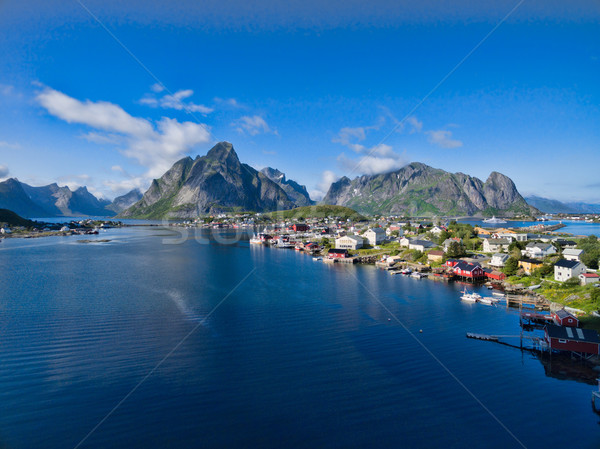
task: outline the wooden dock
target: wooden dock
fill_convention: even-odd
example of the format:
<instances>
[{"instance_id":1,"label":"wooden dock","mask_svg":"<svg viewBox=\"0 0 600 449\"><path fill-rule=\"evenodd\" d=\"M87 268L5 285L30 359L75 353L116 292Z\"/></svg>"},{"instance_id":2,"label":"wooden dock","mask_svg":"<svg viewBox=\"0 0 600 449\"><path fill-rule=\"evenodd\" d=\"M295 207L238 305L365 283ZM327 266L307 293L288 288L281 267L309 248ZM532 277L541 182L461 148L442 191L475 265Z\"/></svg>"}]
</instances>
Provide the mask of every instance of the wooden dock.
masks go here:
<instances>
[{"instance_id":1,"label":"wooden dock","mask_svg":"<svg viewBox=\"0 0 600 449\"><path fill-rule=\"evenodd\" d=\"M499 339L499 337L483 334L473 333L469 333L469 331L466 335L467 338L488 341L493 341L497 342Z\"/></svg>"}]
</instances>

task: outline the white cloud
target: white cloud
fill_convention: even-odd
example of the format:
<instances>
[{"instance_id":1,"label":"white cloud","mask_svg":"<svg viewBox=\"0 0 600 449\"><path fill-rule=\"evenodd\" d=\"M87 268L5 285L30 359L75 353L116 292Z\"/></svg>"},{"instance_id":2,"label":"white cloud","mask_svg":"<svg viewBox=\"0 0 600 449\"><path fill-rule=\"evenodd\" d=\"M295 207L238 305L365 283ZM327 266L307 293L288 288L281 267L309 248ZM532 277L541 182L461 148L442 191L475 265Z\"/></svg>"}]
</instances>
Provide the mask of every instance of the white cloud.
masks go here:
<instances>
[{"instance_id":1,"label":"white cloud","mask_svg":"<svg viewBox=\"0 0 600 449\"><path fill-rule=\"evenodd\" d=\"M10 172L8 168L4 165L0 165L0 179L2 179L7 178Z\"/></svg>"},{"instance_id":2,"label":"white cloud","mask_svg":"<svg viewBox=\"0 0 600 449\"><path fill-rule=\"evenodd\" d=\"M311 199L319 201L325 196L330 187L332 183L338 180L340 178L334 172L327 170L322 173L320 182L315 186L317 187L309 192Z\"/></svg>"},{"instance_id":3,"label":"white cloud","mask_svg":"<svg viewBox=\"0 0 600 449\"><path fill-rule=\"evenodd\" d=\"M262 153L266 155L276 155L277 153L276 151L262 150Z\"/></svg>"},{"instance_id":4,"label":"white cloud","mask_svg":"<svg viewBox=\"0 0 600 449\"><path fill-rule=\"evenodd\" d=\"M0 141L0 148L17 149L21 148L21 146L17 143L11 143L4 141Z\"/></svg>"},{"instance_id":5,"label":"white cloud","mask_svg":"<svg viewBox=\"0 0 600 449\"><path fill-rule=\"evenodd\" d=\"M10 85L2 84L0 84L0 94L7 96L11 95L14 91L14 86Z\"/></svg>"},{"instance_id":6,"label":"white cloud","mask_svg":"<svg viewBox=\"0 0 600 449\"><path fill-rule=\"evenodd\" d=\"M125 155L135 160L142 166L148 169L145 178L153 178L161 176L175 161L181 158L196 145L210 143L210 134L206 125L189 122L179 122L175 119L163 118L155 123L145 119L131 116L119 106L111 103L102 101L94 102L87 100L83 102L50 88L46 87L37 97L38 102L51 114L69 123L75 123L85 125L95 129L92 134L97 141L101 140L100 135L107 139L116 136L122 138L125 147L122 151Z\"/></svg>"},{"instance_id":7,"label":"white cloud","mask_svg":"<svg viewBox=\"0 0 600 449\"><path fill-rule=\"evenodd\" d=\"M332 142L341 144L351 149L356 152L362 152L367 148L359 143L365 140L367 131L372 128L368 127L357 127L353 128L349 127L343 127L339 132L337 137L331 140Z\"/></svg>"},{"instance_id":8,"label":"white cloud","mask_svg":"<svg viewBox=\"0 0 600 449\"><path fill-rule=\"evenodd\" d=\"M159 93L163 91L164 91L164 86L160 83L156 83L151 86L151 90L154 92Z\"/></svg>"},{"instance_id":9,"label":"white cloud","mask_svg":"<svg viewBox=\"0 0 600 449\"><path fill-rule=\"evenodd\" d=\"M278 134L276 130L270 128L269 126L263 118L257 115L252 116L244 116L232 123L232 126L235 126L237 131L241 133L246 133L252 136L262 133L267 133Z\"/></svg>"},{"instance_id":10,"label":"white cloud","mask_svg":"<svg viewBox=\"0 0 600 449\"><path fill-rule=\"evenodd\" d=\"M103 185L107 188L113 193L115 197L129 192L134 189L138 189L143 192L147 189L148 185L145 179L141 177L132 177L118 181L114 180L104 180Z\"/></svg>"},{"instance_id":11,"label":"white cloud","mask_svg":"<svg viewBox=\"0 0 600 449\"><path fill-rule=\"evenodd\" d=\"M368 132L372 130L378 130L382 123L381 120L378 124L366 127L345 127L340 130L337 137L331 141L341 144L351 149L362 156L361 158L349 158L343 153L338 156L338 161L342 168L350 173L375 174L387 172L395 170L404 166L407 162L404 157L395 152L391 146L383 143L378 144L370 148L361 143L367 139ZM413 127L420 126L418 121L412 121Z\"/></svg>"},{"instance_id":12,"label":"white cloud","mask_svg":"<svg viewBox=\"0 0 600 449\"><path fill-rule=\"evenodd\" d=\"M428 135L428 141L443 148L457 148L462 146L463 144L461 141L452 139L452 132L445 130L432 130L424 132Z\"/></svg>"},{"instance_id":13,"label":"white cloud","mask_svg":"<svg viewBox=\"0 0 600 449\"><path fill-rule=\"evenodd\" d=\"M359 173L369 175L384 173L396 170L406 165L408 162L405 157L390 150L386 151L385 155L377 153L377 150L358 159L349 158L343 153L338 156L338 161L342 167L350 173Z\"/></svg>"},{"instance_id":14,"label":"white cloud","mask_svg":"<svg viewBox=\"0 0 600 449\"><path fill-rule=\"evenodd\" d=\"M406 123L410 124L412 129L408 132L411 134L418 133L422 132L423 122L418 120L415 116L411 116L406 119Z\"/></svg>"},{"instance_id":15,"label":"white cloud","mask_svg":"<svg viewBox=\"0 0 600 449\"><path fill-rule=\"evenodd\" d=\"M109 144L113 145L115 144L119 144L123 142L123 138L120 136L112 134L105 134L94 132L89 132L85 134L79 136L90 142L101 144Z\"/></svg>"},{"instance_id":16,"label":"white cloud","mask_svg":"<svg viewBox=\"0 0 600 449\"><path fill-rule=\"evenodd\" d=\"M102 101L94 102L87 100L83 102L50 88L45 88L37 97L38 102L51 114L69 123L75 123L84 124L96 129L141 138L154 135L154 131L150 122L144 119L132 117L119 106L111 103Z\"/></svg>"},{"instance_id":17,"label":"white cloud","mask_svg":"<svg viewBox=\"0 0 600 449\"><path fill-rule=\"evenodd\" d=\"M227 106L228 107L237 109L238 108L243 108L243 107L236 99L232 98L225 99L217 97L216 97L212 100L216 103L223 106Z\"/></svg>"},{"instance_id":18,"label":"white cloud","mask_svg":"<svg viewBox=\"0 0 600 449\"><path fill-rule=\"evenodd\" d=\"M214 111L214 109L200 104L196 104L192 102L183 102L195 93L190 89L185 90L180 90L172 94L166 94L159 98L148 95L142 98L139 102L144 105L157 108L181 110L185 110L187 112L197 112L206 115ZM155 90L155 84L152 88L153 91L159 93L163 90Z\"/></svg>"}]
</instances>

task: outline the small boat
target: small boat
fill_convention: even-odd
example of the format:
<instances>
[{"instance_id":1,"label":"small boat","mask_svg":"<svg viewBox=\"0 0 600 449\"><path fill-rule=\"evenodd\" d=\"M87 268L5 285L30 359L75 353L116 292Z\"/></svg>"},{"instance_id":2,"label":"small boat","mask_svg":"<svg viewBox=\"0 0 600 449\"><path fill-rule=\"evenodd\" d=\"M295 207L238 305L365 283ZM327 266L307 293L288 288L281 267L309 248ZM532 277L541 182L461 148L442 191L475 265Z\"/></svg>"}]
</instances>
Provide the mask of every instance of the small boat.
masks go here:
<instances>
[{"instance_id":1,"label":"small boat","mask_svg":"<svg viewBox=\"0 0 600 449\"><path fill-rule=\"evenodd\" d=\"M461 296L461 300L463 300L467 302L477 302L477 296L479 296L478 294L474 293L468 293L465 288L465 291L464 289Z\"/></svg>"},{"instance_id":2,"label":"small boat","mask_svg":"<svg viewBox=\"0 0 600 449\"><path fill-rule=\"evenodd\" d=\"M496 297L503 298L505 297L505 294L501 292L492 292L492 295Z\"/></svg>"},{"instance_id":3,"label":"small boat","mask_svg":"<svg viewBox=\"0 0 600 449\"><path fill-rule=\"evenodd\" d=\"M313 257L313 261L318 261L322 260L322 257Z\"/></svg>"},{"instance_id":4,"label":"small boat","mask_svg":"<svg viewBox=\"0 0 600 449\"><path fill-rule=\"evenodd\" d=\"M477 299L477 303L478 302L482 304L490 306L494 304L494 302L491 298L487 297L481 297Z\"/></svg>"},{"instance_id":5,"label":"small boat","mask_svg":"<svg viewBox=\"0 0 600 449\"><path fill-rule=\"evenodd\" d=\"M401 270L401 273L406 275L410 275L412 273L412 269L408 268L404 268L406 269Z\"/></svg>"}]
</instances>

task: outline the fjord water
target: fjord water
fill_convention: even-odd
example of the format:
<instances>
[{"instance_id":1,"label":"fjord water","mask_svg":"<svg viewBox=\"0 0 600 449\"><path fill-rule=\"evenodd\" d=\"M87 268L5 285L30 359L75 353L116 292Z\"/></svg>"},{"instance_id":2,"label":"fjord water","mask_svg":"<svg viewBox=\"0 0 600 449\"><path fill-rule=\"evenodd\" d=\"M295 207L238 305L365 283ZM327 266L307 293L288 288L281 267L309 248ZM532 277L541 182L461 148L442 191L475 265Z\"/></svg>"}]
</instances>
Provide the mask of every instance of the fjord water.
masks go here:
<instances>
[{"instance_id":1,"label":"fjord water","mask_svg":"<svg viewBox=\"0 0 600 449\"><path fill-rule=\"evenodd\" d=\"M81 446L90 448L211 447L313 448L318 447L481 447L502 448L521 447L565 447L576 434L578 448L600 447L599 419L590 408L592 385L546 376L543 365L532 356L509 347L464 338L467 331L515 336L519 331L517 313L504 308L462 303L458 298L462 286L394 276L370 266L327 265L294 251L251 246L246 239L227 245L226 234L174 240L173 230L147 227L109 230L94 238L112 240L104 243L78 243L79 236L28 240L8 239L0 245L0 448L60 448Z\"/></svg>"}]
</instances>

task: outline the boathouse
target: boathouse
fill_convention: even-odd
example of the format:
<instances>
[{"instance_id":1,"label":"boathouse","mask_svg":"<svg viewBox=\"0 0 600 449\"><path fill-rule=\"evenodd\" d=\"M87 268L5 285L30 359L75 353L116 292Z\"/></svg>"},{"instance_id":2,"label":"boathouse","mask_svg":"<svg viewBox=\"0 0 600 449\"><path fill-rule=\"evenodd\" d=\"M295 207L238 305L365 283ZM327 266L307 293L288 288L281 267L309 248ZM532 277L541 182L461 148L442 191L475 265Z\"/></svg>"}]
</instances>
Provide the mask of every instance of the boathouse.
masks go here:
<instances>
[{"instance_id":1,"label":"boathouse","mask_svg":"<svg viewBox=\"0 0 600 449\"><path fill-rule=\"evenodd\" d=\"M328 250L328 252L327 257L331 259L340 258L345 258L349 257L348 250L346 249L336 249L332 248Z\"/></svg>"},{"instance_id":2,"label":"boathouse","mask_svg":"<svg viewBox=\"0 0 600 449\"><path fill-rule=\"evenodd\" d=\"M462 262L458 259L449 259L445 262L445 266L452 268L453 268L460 262Z\"/></svg>"},{"instance_id":3,"label":"boathouse","mask_svg":"<svg viewBox=\"0 0 600 449\"><path fill-rule=\"evenodd\" d=\"M497 281L501 281L505 279L506 275L502 272L493 270L489 268L484 268L483 270L486 278Z\"/></svg>"},{"instance_id":4,"label":"boathouse","mask_svg":"<svg viewBox=\"0 0 600 449\"><path fill-rule=\"evenodd\" d=\"M568 312L564 309L560 309L552 313L552 317L556 325L563 326L575 327L579 327L579 320L575 316Z\"/></svg>"},{"instance_id":5,"label":"boathouse","mask_svg":"<svg viewBox=\"0 0 600 449\"><path fill-rule=\"evenodd\" d=\"M458 276L464 278L468 280L480 280L485 278L485 275L481 266L477 263L470 263L463 261L459 261L453 268L454 273Z\"/></svg>"},{"instance_id":6,"label":"boathouse","mask_svg":"<svg viewBox=\"0 0 600 449\"><path fill-rule=\"evenodd\" d=\"M568 351L584 357L591 355L598 355L600 352L600 339L596 330L560 326L549 324L545 327L545 339L550 349L562 351Z\"/></svg>"},{"instance_id":7,"label":"boathouse","mask_svg":"<svg viewBox=\"0 0 600 449\"><path fill-rule=\"evenodd\" d=\"M293 224L291 227L291 229L295 232L305 232L309 230L310 229L308 225L306 224Z\"/></svg>"}]
</instances>

